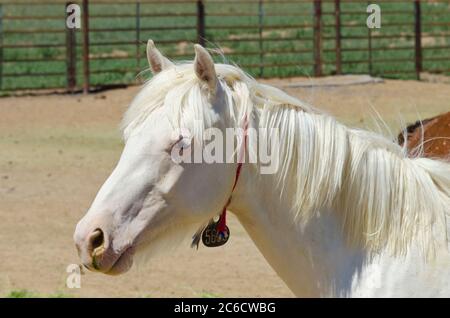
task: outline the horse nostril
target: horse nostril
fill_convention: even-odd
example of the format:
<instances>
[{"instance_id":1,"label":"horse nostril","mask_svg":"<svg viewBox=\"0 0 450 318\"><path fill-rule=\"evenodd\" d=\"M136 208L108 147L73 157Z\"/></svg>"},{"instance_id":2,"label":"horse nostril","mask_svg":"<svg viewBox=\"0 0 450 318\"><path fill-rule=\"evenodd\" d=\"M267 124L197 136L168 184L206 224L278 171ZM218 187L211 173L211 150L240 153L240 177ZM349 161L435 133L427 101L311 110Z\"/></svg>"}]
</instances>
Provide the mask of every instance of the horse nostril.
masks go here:
<instances>
[{"instance_id":1,"label":"horse nostril","mask_svg":"<svg viewBox=\"0 0 450 318\"><path fill-rule=\"evenodd\" d=\"M90 249L91 251L95 251L98 248L103 246L104 244L104 235L102 230L98 229L97 229L93 231L89 238L89 243Z\"/></svg>"}]
</instances>

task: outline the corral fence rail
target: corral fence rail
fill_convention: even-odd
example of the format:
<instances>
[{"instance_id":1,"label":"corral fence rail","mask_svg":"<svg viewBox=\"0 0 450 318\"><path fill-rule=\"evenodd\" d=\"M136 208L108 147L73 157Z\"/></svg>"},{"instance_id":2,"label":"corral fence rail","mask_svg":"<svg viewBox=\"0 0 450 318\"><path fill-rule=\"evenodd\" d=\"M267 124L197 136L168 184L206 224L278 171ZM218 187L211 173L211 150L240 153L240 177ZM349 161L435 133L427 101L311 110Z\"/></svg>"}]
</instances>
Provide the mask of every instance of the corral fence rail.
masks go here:
<instances>
[{"instance_id":1,"label":"corral fence rail","mask_svg":"<svg viewBox=\"0 0 450 318\"><path fill-rule=\"evenodd\" d=\"M174 59L193 59L192 43L196 42L213 49L220 49L226 56L218 55L218 60L229 59L253 75L262 77L315 76L334 74L362 73L386 77L420 79L423 72L450 75L450 0L375 1L381 8L381 28L367 28L366 21L369 15L366 8L371 2L351 0L249 0L235 1L231 0L115 1L0 1L0 92L35 89L61 89L71 92L82 90L87 92L99 86L135 83L148 76L146 70L145 45L148 38L152 38L166 55ZM81 28L66 28L67 7L72 4L80 5L82 15Z\"/></svg>"}]
</instances>

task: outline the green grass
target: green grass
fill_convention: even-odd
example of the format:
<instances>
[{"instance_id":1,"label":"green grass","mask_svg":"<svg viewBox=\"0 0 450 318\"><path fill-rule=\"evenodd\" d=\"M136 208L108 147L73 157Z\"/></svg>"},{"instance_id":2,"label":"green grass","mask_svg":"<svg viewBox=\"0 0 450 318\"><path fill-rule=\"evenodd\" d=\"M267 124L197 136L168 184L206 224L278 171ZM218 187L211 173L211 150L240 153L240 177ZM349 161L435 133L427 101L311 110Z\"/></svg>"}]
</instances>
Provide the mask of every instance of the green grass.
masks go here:
<instances>
[{"instance_id":1,"label":"green grass","mask_svg":"<svg viewBox=\"0 0 450 318\"><path fill-rule=\"evenodd\" d=\"M21 290L16 290L10 291L6 296L5 294L5 298L70 298L74 296L67 294L66 294L62 292L58 291L52 294L40 294L24 289L19 289Z\"/></svg>"},{"instance_id":2,"label":"green grass","mask_svg":"<svg viewBox=\"0 0 450 318\"><path fill-rule=\"evenodd\" d=\"M258 3L222 3L206 2L206 35L210 47L217 45L225 50L227 59L240 65L253 76L273 77L308 76L313 74L313 53L268 53L274 51L311 50L313 46L313 28L288 28L293 25L313 23L313 3L264 3L263 8L263 49L266 53L262 57L259 53L259 42L247 40L258 38ZM142 17L140 21L142 30L138 38L135 29L136 17L110 18L94 17L98 15L115 14L135 15L136 3L105 5L92 1L90 7L90 40L91 44L90 53L93 59L90 63L92 73L90 78L92 85L107 84L132 83L150 75L145 71L139 79L136 74L147 68L145 45L147 39L151 37L165 54L176 59L193 59L192 43L196 41L196 3L155 4L145 3L140 4L141 15L159 13L182 14L192 14L192 16ZM62 19L50 20L3 20L3 45L32 44L60 44L62 47L40 48L3 48L3 59L46 59L42 62L3 62L1 69L2 74L53 73L62 73L62 75L40 76L3 77L0 89L66 87L65 33L6 33L17 29L47 29L65 31L64 3L49 5L2 5L3 16L27 16L60 15ZM380 4L382 10L382 29L371 31L374 36L395 35L394 39L372 38L372 48L389 47L389 50L373 50L372 61L396 58L397 62L373 62L371 68L374 75L398 78L414 78L414 19L412 3L384 2ZM351 63L356 60L370 60L368 51L345 51L352 48L366 49L368 45L366 21L366 2L341 4L342 24L353 24L355 27L342 27L343 73L369 73L369 63ZM423 35L423 47L450 45L450 25L425 26L428 22L450 23L450 3L422 3ZM334 16L326 13L334 12L334 3L323 2L323 48L328 51L323 52L324 74L334 74L336 57L334 52L335 40ZM448 49L425 49L423 53L424 59L424 70L438 69L450 69L450 59L442 59L449 56ZM82 82L81 44L83 35L79 29L76 33L77 49L77 81L80 86ZM111 42L136 41L141 43L138 48L134 45L104 44ZM129 28L131 31L93 31L101 28ZM177 30L144 30L158 27L182 27ZM223 25L236 26L252 26L252 28L216 28ZM388 14L393 11L407 11L411 14ZM402 23L400 26L383 26L389 23ZM403 71L406 73L384 74L391 71ZM263 70L258 66L250 66L262 63L266 65ZM272 41L280 38L295 38L291 40ZM111 59L95 59L100 57L122 57ZM296 64L292 66L276 66L287 63ZM255 16L238 16L243 13L249 13ZM361 39L344 39L360 35ZM162 43L179 39L179 43ZM214 16L223 12L230 16ZM399 47L409 47L404 50L395 50ZM137 49L142 57L136 58ZM99 73L106 70L113 72Z\"/></svg>"},{"instance_id":3,"label":"green grass","mask_svg":"<svg viewBox=\"0 0 450 318\"><path fill-rule=\"evenodd\" d=\"M6 296L6 298L35 298L35 295L31 292L27 290L23 289L21 290L16 290L9 292Z\"/></svg>"},{"instance_id":4,"label":"green grass","mask_svg":"<svg viewBox=\"0 0 450 318\"><path fill-rule=\"evenodd\" d=\"M26 289L21 289L19 290L13 290L8 293L3 297L8 298L71 298L75 296L68 294L58 291L54 293L50 294L41 294L30 291ZM197 297L204 298L217 298L221 297L220 295L205 291L200 292ZM148 295L143 295L142 298L149 298L152 296Z\"/></svg>"},{"instance_id":5,"label":"green grass","mask_svg":"<svg viewBox=\"0 0 450 318\"><path fill-rule=\"evenodd\" d=\"M222 297L216 294L204 291L198 295L200 296L198 297L203 298L219 298Z\"/></svg>"}]
</instances>

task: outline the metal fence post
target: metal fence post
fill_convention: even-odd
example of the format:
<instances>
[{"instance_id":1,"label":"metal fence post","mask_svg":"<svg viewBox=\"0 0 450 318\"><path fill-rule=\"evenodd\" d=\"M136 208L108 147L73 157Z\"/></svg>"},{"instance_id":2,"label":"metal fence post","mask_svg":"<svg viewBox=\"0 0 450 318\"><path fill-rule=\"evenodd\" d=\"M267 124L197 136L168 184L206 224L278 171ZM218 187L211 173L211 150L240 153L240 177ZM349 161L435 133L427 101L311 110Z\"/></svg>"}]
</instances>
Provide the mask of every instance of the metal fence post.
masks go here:
<instances>
[{"instance_id":1,"label":"metal fence post","mask_svg":"<svg viewBox=\"0 0 450 318\"><path fill-rule=\"evenodd\" d=\"M322 70L321 49L322 51L321 44L321 21L322 11L321 0L314 0L314 76L322 76Z\"/></svg>"},{"instance_id":2,"label":"metal fence post","mask_svg":"<svg viewBox=\"0 0 450 318\"><path fill-rule=\"evenodd\" d=\"M75 28L70 28L66 26L66 67L67 87L68 91L72 93L74 92L76 85L76 43ZM73 3L67 2L65 6L66 18L71 14L67 12L67 7Z\"/></svg>"},{"instance_id":3,"label":"metal fence post","mask_svg":"<svg viewBox=\"0 0 450 318\"><path fill-rule=\"evenodd\" d=\"M137 71L139 71L140 67L141 52L140 51L140 1L136 2L136 55Z\"/></svg>"},{"instance_id":4,"label":"metal fence post","mask_svg":"<svg viewBox=\"0 0 450 318\"><path fill-rule=\"evenodd\" d=\"M340 4L340 0L335 0L335 24L336 42L335 46L336 52L336 66L335 64L336 70L336 74L341 74L342 72L342 68L341 41L341 25Z\"/></svg>"},{"instance_id":5,"label":"metal fence post","mask_svg":"<svg viewBox=\"0 0 450 318\"><path fill-rule=\"evenodd\" d=\"M369 75L371 75L373 74L373 70L372 53L372 33L371 28L368 28L368 61Z\"/></svg>"},{"instance_id":6,"label":"metal fence post","mask_svg":"<svg viewBox=\"0 0 450 318\"><path fill-rule=\"evenodd\" d=\"M421 32L421 9L420 0L415 0L414 3L415 25L415 68L417 79L418 80L420 80L420 74L422 71L422 53Z\"/></svg>"},{"instance_id":7,"label":"metal fence post","mask_svg":"<svg viewBox=\"0 0 450 318\"><path fill-rule=\"evenodd\" d=\"M263 7L263 0L259 0L258 8L259 22L258 26L259 34L259 55L260 63L259 76L262 77L264 72L264 61L263 40L263 18L264 14Z\"/></svg>"},{"instance_id":8,"label":"metal fence post","mask_svg":"<svg viewBox=\"0 0 450 318\"><path fill-rule=\"evenodd\" d=\"M197 3L197 41L199 45L205 46L205 11L204 4L202 0L198 0Z\"/></svg>"},{"instance_id":9,"label":"metal fence post","mask_svg":"<svg viewBox=\"0 0 450 318\"><path fill-rule=\"evenodd\" d=\"M84 0L82 5L83 9L83 81L84 79L83 87L83 91L85 94L89 93L90 88L90 84L89 57L89 17L88 4L88 0Z\"/></svg>"},{"instance_id":10,"label":"metal fence post","mask_svg":"<svg viewBox=\"0 0 450 318\"><path fill-rule=\"evenodd\" d=\"M0 90L2 90L3 86L3 43L3 6L0 2Z\"/></svg>"},{"instance_id":11,"label":"metal fence post","mask_svg":"<svg viewBox=\"0 0 450 318\"><path fill-rule=\"evenodd\" d=\"M367 25L368 33L368 63L369 75L373 75L373 70L372 53L372 31L370 27L368 26ZM370 5L370 1L366 3L369 5Z\"/></svg>"}]
</instances>

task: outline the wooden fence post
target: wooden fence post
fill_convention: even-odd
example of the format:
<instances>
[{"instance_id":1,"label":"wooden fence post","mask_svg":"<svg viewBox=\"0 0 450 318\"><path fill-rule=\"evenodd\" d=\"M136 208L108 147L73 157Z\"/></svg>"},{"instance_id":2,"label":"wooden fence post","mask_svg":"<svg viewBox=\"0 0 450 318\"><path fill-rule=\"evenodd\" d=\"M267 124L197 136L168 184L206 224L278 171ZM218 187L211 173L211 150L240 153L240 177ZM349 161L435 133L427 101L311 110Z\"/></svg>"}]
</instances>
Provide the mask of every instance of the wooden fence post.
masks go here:
<instances>
[{"instance_id":1,"label":"wooden fence post","mask_svg":"<svg viewBox=\"0 0 450 318\"><path fill-rule=\"evenodd\" d=\"M321 0L314 0L314 76L321 76L322 74L321 45L321 21L322 11Z\"/></svg>"},{"instance_id":2,"label":"wooden fence post","mask_svg":"<svg viewBox=\"0 0 450 318\"><path fill-rule=\"evenodd\" d=\"M340 0L335 0L335 24L336 42L335 46L336 52L336 60L335 64L336 70L336 74L342 74L342 67L341 40L341 25L340 4Z\"/></svg>"},{"instance_id":3,"label":"wooden fence post","mask_svg":"<svg viewBox=\"0 0 450 318\"><path fill-rule=\"evenodd\" d=\"M72 93L75 91L76 83L76 43L75 28L69 28L66 24L66 66L67 88L70 93ZM66 18L71 14L67 12L67 7L73 3L67 2L65 6Z\"/></svg>"},{"instance_id":4,"label":"wooden fence post","mask_svg":"<svg viewBox=\"0 0 450 318\"><path fill-rule=\"evenodd\" d=\"M205 13L204 4L202 0L198 0L197 3L197 41L199 45L205 46Z\"/></svg>"},{"instance_id":5,"label":"wooden fence post","mask_svg":"<svg viewBox=\"0 0 450 318\"><path fill-rule=\"evenodd\" d=\"M140 46L140 1L136 2L136 55L137 71L141 70L140 69L140 61L141 57Z\"/></svg>"},{"instance_id":6,"label":"wooden fence post","mask_svg":"<svg viewBox=\"0 0 450 318\"><path fill-rule=\"evenodd\" d=\"M89 59L89 17L88 4L88 0L83 0L82 6L83 14L83 79L84 81L83 86L83 90L84 94L88 94L90 89L90 82Z\"/></svg>"},{"instance_id":7,"label":"wooden fence post","mask_svg":"<svg viewBox=\"0 0 450 318\"><path fill-rule=\"evenodd\" d=\"M258 20L259 40L259 57L260 63L259 76L262 77L264 72L264 61L263 40L263 19L264 15L263 6L263 0L259 0L258 10L259 22Z\"/></svg>"},{"instance_id":8,"label":"wooden fence post","mask_svg":"<svg viewBox=\"0 0 450 318\"><path fill-rule=\"evenodd\" d=\"M418 80L420 80L420 74L422 71L422 53L421 32L421 9L420 0L415 0L414 3L415 25L415 68L417 79Z\"/></svg>"}]
</instances>

